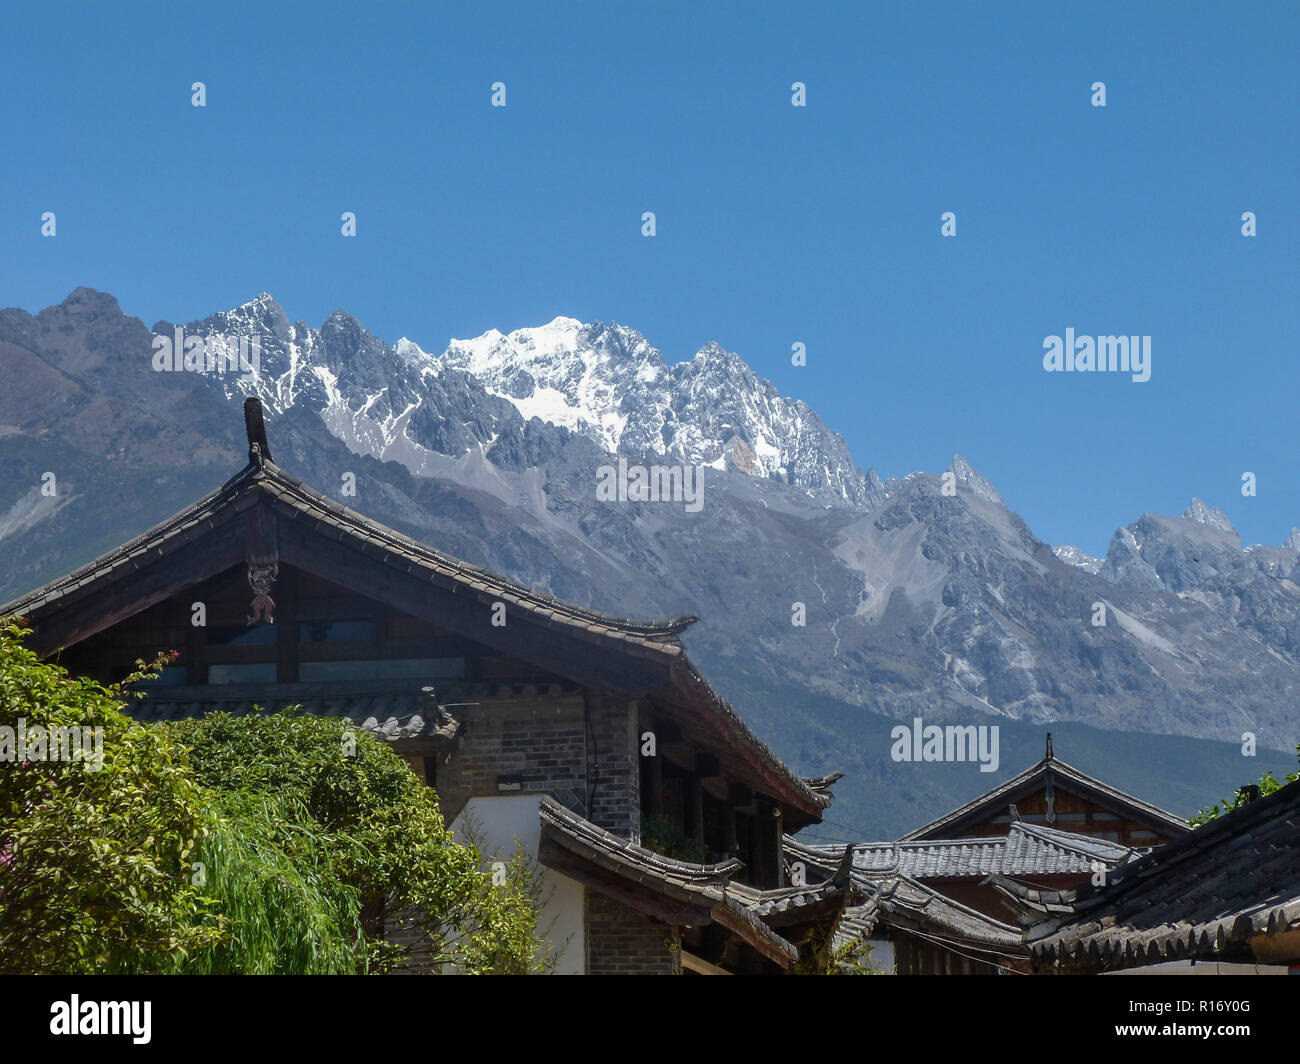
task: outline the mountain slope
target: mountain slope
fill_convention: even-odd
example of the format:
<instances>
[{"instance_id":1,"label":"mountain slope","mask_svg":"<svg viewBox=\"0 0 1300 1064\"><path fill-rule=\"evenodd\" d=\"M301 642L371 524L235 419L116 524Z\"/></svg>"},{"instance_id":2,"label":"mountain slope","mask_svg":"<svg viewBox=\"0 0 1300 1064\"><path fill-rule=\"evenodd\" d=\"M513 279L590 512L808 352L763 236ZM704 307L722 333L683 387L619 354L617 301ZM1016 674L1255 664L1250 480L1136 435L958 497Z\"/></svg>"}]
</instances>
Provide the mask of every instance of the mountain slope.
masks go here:
<instances>
[{"instance_id":1,"label":"mountain slope","mask_svg":"<svg viewBox=\"0 0 1300 1064\"><path fill-rule=\"evenodd\" d=\"M256 340L258 374L154 372L152 338L175 335L169 321L147 329L106 296L81 288L57 308L0 311L0 542L11 562L0 588L5 601L142 530L228 477L243 462L241 400L255 391L266 403L275 458L291 472L337 497L344 473L355 473L358 494L342 501L417 538L564 598L622 615L700 614L688 648L716 683L805 772L858 767L840 787L846 810L866 817L890 787L909 789L883 816L937 815L949 793L945 772L979 790L995 779L964 766L945 766L928 790L887 758L890 720L998 722L1027 747L1045 724L1149 734L1153 760L1168 734L1234 744L1201 747L1207 801L1259 773L1233 753L1243 731L1254 731L1263 746L1290 749L1298 739L1292 706L1300 690L1300 534L1279 548L1242 548L1226 517L1196 500L1182 518L1145 516L1117 533L1104 561L1042 543L971 464L955 456L947 477L921 472L887 483L857 470L845 444L803 403L783 398L736 357L711 344L674 366L632 329L559 319L538 328L453 342L437 357L404 340L391 347L339 310L317 329L291 320L269 294L184 327L186 335ZM596 498L597 471L613 454L703 466L704 505L698 513L670 503L608 503ZM40 493L41 473L54 470L67 490L52 498Z\"/></svg>"}]
</instances>

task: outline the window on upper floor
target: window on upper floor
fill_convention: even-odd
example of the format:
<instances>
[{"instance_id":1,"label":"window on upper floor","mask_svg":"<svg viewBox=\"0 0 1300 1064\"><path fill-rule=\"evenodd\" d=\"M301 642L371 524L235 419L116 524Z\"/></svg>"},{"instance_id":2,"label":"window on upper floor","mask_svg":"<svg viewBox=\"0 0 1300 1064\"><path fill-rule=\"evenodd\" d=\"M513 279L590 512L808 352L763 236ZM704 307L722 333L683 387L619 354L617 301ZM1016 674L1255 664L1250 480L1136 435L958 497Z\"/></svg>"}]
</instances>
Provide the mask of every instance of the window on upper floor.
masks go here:
<instances>
[{"instance_id":1,"label":"window on upper floor","mask_svg":"<svg viewBox=\"0 0 1300 1064\"><path fill-rule=\"evenodd\" d=\"M299 623L299 641L305 643L373 642L375 638L375 621L367 619L349 619L305 622Z\"/></svg>"},{"instance_id":2,"label":"window on upper floor","mask_svg":"<svg viewBox=\"0 0 1300 1064\"><path fill-rule=\"evenodd\" d=\"M188 681L188 668L183 665L168 665L163 668L158 676L152 679L143 681L134 686L138 689L149 689L168 686L185 685Z\"/></svg>"},{"instance_id":3,"label":"window on upper floor","mask_svg":"<svg viewBox=\"0 0 1300 1064\"><path fill-rule=\"evenodd\" d=\"M465 673L465 658L438 658L434 659L369 659L301 662L298 667L299 679L304 682L313 681L407 679L426 680L463 678Z\"/></svg>"},{"instance_id":4,"label":"window on upper floor","mask_svg":"<svg viewBox=\"0 0 1300 1064\"><path fill-rule=\"evenodd\" d=\"M210 645L247 646L259 646L274 645L277 641L277 626L268 624L261 624L251 627L217 626L208 627L204 631L204 639Z\"/></svg>"},{"instance_id":5,"label":"window on upper floor","mask_svg":"<svg viewBox=\"0 0 1300 1064\"><path fill-rule=\"evenodd\" d=\"M212 685L234 683L274 683L277 679L277 664L273 663L214 664L207 667L207 682Z\"/></svg>"}]
</instances>

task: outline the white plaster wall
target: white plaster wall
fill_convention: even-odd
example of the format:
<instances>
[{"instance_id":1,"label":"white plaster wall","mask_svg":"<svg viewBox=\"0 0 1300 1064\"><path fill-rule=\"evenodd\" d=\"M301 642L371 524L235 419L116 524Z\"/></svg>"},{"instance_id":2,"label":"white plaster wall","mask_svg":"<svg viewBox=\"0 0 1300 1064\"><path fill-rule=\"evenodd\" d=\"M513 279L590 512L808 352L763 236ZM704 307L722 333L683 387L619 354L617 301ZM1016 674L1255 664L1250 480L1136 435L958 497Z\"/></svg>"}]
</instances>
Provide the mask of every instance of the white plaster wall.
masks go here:
<instances>
[{"instance_id":1,"label":"white plaster wall","mask_svg":"<svg viewBox=\"0 0 1300 1064\"><path fill-rule=\"evenodd\" d=\"M471 798L450 827L461 840L465 825L470 824L488 859L508 861L519 846L536 862L540 840L539 795L511 795L507 796ZM552 957L557 958L555 974L585 974L584 888L581 884L550 869L543 868L543 906L539 920L539 929L553 947Z\"/></svg>"},{"instance_id":2,"label":"white plaster wall","mask_svg":"<svg viewBox=\"0 0 1300 1064\"><path fill-rule=\"evenodd\" d=\"M895 974L896 968L896 960L893 941L883 938L872 938L870 942L871 948L870 963L873 968L888 974Z\"/></svg>"}]
</instances>

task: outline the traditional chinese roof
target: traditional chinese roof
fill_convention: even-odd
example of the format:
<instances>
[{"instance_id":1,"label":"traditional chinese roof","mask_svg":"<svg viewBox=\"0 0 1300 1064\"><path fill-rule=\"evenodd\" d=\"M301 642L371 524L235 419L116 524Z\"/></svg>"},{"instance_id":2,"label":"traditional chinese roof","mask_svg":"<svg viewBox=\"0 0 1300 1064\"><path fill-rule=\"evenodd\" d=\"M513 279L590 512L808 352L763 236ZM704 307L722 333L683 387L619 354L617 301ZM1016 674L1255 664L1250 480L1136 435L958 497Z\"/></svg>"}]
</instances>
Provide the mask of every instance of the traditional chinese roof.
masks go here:
<instances>
[{"instance_id":1,"label":"traditional chinese roof","mask_svg":"<svg viewBox=\"0 0 1300 1064\"><path fill-rule=\"evenodd\" d=\"M1138 853L1135 849L1110 842L1017 821L1012 823L1006 836L941 840L920 840L886 844L863 844L855 847L854 867L866 871L897 871L912 878L983 878L991 874L1013 876L1075 874L1091 872L1094 862L1102 862L1108 866L1134 859Z\"/></svg>"},{"instance_id":2,"label":"traditional chinese roof","mask_svg":"<svg viewBox=\"0 0 1300 1064\"><path fill-rule=\"evenodd\" d=\"M871 938L876 925L874 897L871 904L867 904L847 907L844 911L833 936L833 947L838 950L846 948L865 939Z\"/></svg>"},{"instance_id":3,"label":"traditional chinese roof","mask_svg":"<svg viewBox=\"0 0 1300 1064\"><path fill-rule=\"evenodd\" d=\"M854 844L853 867L856 872L879 874L895 873L916 879L955 878L983 879L991 875L1018 876L1084 874L1093 871L1096 861L1108 867L1137 859L1143 851L1099 838L1072 833L1016 820L1005 836L974 837ZM787 838L787 853L793 855L802 850L805 858L823 862L843 854L844 847L807 847Z\"/></svg>"},{"instance_id":4,"label":"traditional chinese roof","mask_svg":"<svg viewBox=\"0 0 1300 1064\"><path fill-rule=\"evenodd\" d=\"M814 870L831 872L823 877L815 875L813 882L773 889L761 890L740 884L733 884L731 890L771 926L779 926L810 918L813 914L830 909L840 910L859 893L853 888L851 859L847 853L842 855L832 871L829 866L814 865ZM790 857L790 849L786 846L786 857Z\"/></svg>"},{"instance_id":5,"label":"traditional chinese roof","mask_svg":"<svg viewBox=\"0 0 1300 1064\"><path fill-rule=\"evenodd\" d=\"M854 884L868 899L866 904L846 910L837 942L842 943L871 934L879 923L902 929L945 946L998 956L1012 957L1025 955L1021 929L998 920L952 899L907 876L893 874L881 876L854 876Z\"/></svg>"},{"instance_id":6,"label":"traditional chinese roof","mask_svg":"<svg viewBox=\"0 0 1300 1064\"><path fill-rule=\"evenodd\" d=\"M790 969L799 959L798 949L761 920L753 894L738 888L730 878L744 866L738 859L705 866L668 858L602 829L547 796L538 805L543 834L538 858L547 865L637 910L675 926L717 923L743 940L753 950L782 969Z\"/></svg>"},{"instance_id":7,"label":"traditional chinese roof","mask_svg":"<svg viewBox=\"0 0 1300 1064\"><path fill-rule=\"evenodd\" d=\"M1184 820L1165 810L1088 775L1054 756L1049 735L1046 755L1042 760L1004 783L904 836L904 840L950 838L960 833L962 828L979 824L1006 813L1008 806L1025 796L1036 792L1049 784L1090 799L1170 837L1184 835L1190 830Z\"/></svg>"},{"instance_id":8,"label":"traditional chinese roof","mask_svg":"<svg viewBox=\"0 0 1300 1064\"><path fill-rule=\"evenodd\" d=\"M21 616L34 631L28 645L42 655L75 644L184 588L246 562L246 536L256 516L277 522L280 562L294 565L295 557L347 549L350 562L342 568L345 575L365 563L380 581L405 581L391 593L417 602L410 609L428 608L428 587L444 592L438 622L465 632L488 632L511 652L571 679L642 693L657 691L665 704L695 720L720 748L737 753L750 779L786 805L795 822L816 820L832 799L828 790L800 779L763 743L686 657L679 634L697 619L693 614L656 622L619 618L562 601L476 567L386 527L302 484L271 461L259 402L250 398L244 405L251 454L248 465L217 490L136 538L72 573L1 607L0 616ZM498 602L523 615L521 622L493 630L485 620ZM401 730L411 724L404 705L374 711L389 713ZM117 594L111 610L95 605ZM351 716L354 710L339 707L336 714ZM177 712L185 697L171 698Z\"/></svg>"},{"instance_id":9,"label":"traditional chinese roof","mask_svg":"<svg viewBox=\"0 0 1300 1064\"><path fill-rule=\"evenodd\" d=\"M801 860L827 873L833 862L852 856L852 888L867 899L864 905L846 908L835 937L837 947L871 935L878 923L900 928L953 948L987 955L981 958L992 962L996 957L1024 957L1022 929L960 903L923 882L930 879L966 879L984 881L993 876L1034 876L1090 873L1098 861L1108 869L1138 859L1140 851L1108 841L1018 821L1013 823L1007 836L886 843L868 843L845 847L806 846L791 838L784 840L787 860Z\"/></svg>"},{"instance_id":10,"label":"traditional chinese roof","mask_svg":"<svg viewBox=\"0 0 1300 1064\"><path fill-rule=\"evenodd\" d=\"M1139 860L1116 868L1101 888L1089 882L1063 892L1036 891L1001 879L993 880L1007 896L1039 919L1025 934L1035 965L1092 970L1118 969L1189 958L1251 960L1259 956L1258 940L1300 931L1300 784L1298 780L1155 850ZM1300 956L1300 945L1290 944L1290 960Z\"/></svg>"},{"instance_id":11,"label":"traditional chinese roof","mask_svg":"<svg viewBox=\"0 0 1300 1064\"><path fill-rule=\"evenodd\" d=\"M831 879L815 886L791 887L767 890L759 890L740 884L732 884L731 892L750 907L751 911L769 922L793 915L800 916L823 902L834 900L836 904L842 904L846 884Z\"/></svg>"},{"instance_id":12,"label":"traditional chinese roof","mask_svg":"<svg viewBox=\"0 0 1300 1064\"><path fill-rule=\"evenodd\" d=\"M672 658L683 653L678 634L698 619L693 614L659 622L622 619L580 607L534 590L457 559L369 519L301 483L260 454L241 471L215 491L136 538L67 575L1 607L0 614L22 616L34 623L53 609L87 597L99 589L179 551L206 534L232 512L244 512L264 497L279 503L281 509L338 540L348 540L403 571L456 592L469 594L490 605L501 600L528 613L548 625L565 627L586 639L641 647Z\"/></svg>"},{"instance_id":13,"label":"traditional chinese roof","mask_svg":"<svg viewBox=\"0 0 1300 1064\"><path fill-rule=\"evenodd\" d=\"M846 907L834 934L836 948L872 935L878 924L903 929L941 944L984 954L982 960L1025 955L1021 930L952 899L914 878L897 864L872 868L872 862L858 860L862 847L811 847L787 836L783 844L787 861L798 860L826 875L833 868L844 868L847 855L854 855L849 882L850 894L865 899L864 903Z\"/></svg>"},{"instance_id":14,"label":"traditional chinese roof","mask_svg":"<svg viewBox=\"0 0 1300 1064\"><path fill-rule=\"evenodd\" d=\"M811 790L819 795L824 796L828 805L833 799L830 788L844 776L843 771L837 771L817 777L801 777L801 781Z\"/></svg>"}]
</instances>

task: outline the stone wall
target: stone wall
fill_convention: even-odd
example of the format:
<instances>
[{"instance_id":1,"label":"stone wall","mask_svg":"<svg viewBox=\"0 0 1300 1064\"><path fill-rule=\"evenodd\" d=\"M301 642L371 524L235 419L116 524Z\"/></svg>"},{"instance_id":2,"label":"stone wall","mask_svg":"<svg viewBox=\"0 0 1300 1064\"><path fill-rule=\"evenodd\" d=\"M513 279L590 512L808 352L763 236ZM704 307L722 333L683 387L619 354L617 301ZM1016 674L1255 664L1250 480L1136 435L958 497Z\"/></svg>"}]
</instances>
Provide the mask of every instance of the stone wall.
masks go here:
<instances>
[{"instance_id":1,"label":"stone wall","mask_svg":"<svg viewBox=\"0 0 1300 1064\"><path fill-rule=\"evenodd\" d=\"M587 973L591 975L667 975L680 973L680 943L677 931L588 888L586 894L584 918L587 952Z\"/></svg>"},{"instance_id":2,"label":"stone wall","mask_svg":"<svg viewBox=\"0 0 1300 1064\"><path fill-rule=\"evenodd\" d=\"M640 841L640 785L639 742L635 703L588 690L586 694L590 723L588 754L588 781L593 784L591 809L585 816L594 823L624 838Z\"/></svg>"},{"instance_id":3,"label":"stone wall","mask_svg":"<svg viewBox=\"0 0 1300 1064\"><path fill-rule=\"evenodd\" d=\"M436 765L436 786L446 820L453 820L471 797L497 797L502 793L550 793L566 807L624 838L639 839L639 767L635 709L629 701L589 691L566 696L484 701L465 708L460 736L448 762ZM498 778L517 777L522 785L518 792L499 791Z\"/></svg>"}]
</instances>

